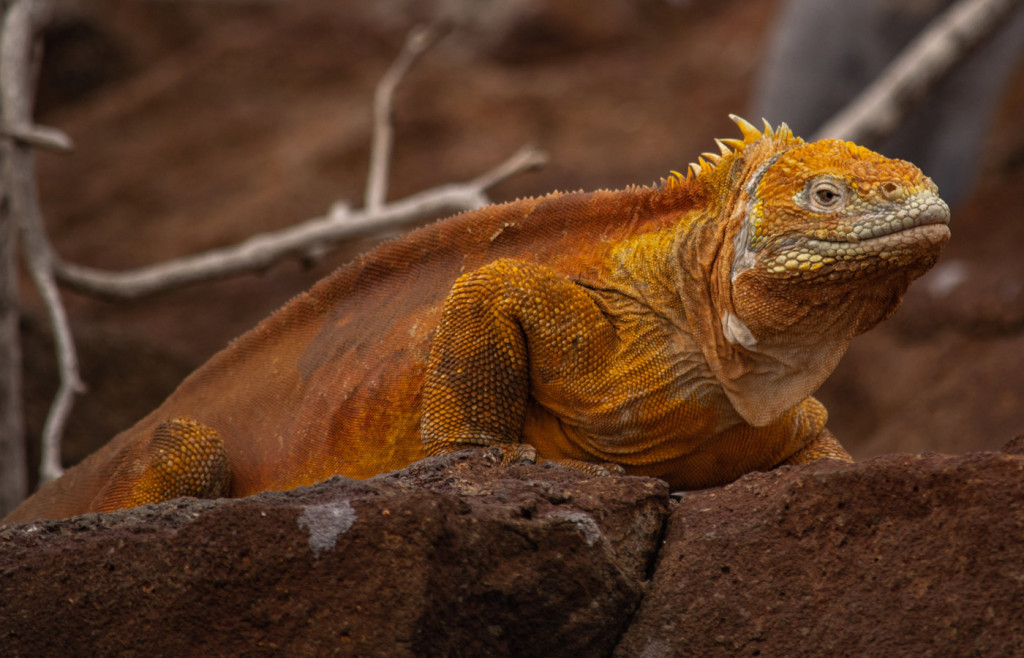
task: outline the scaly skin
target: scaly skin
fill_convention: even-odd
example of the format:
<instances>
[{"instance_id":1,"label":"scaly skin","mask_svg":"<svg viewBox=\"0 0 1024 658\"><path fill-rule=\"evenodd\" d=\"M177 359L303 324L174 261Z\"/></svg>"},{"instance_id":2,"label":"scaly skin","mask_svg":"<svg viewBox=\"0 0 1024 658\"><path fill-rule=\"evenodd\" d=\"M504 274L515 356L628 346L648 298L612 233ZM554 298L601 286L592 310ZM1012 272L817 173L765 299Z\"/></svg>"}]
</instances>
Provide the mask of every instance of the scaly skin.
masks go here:
<instances>
[{"instance_id":1,"label":"scaly skin","mask_svg":"<svg viewBox=\"0 0 1024 658\"><path fill-rule=\"evenodd\" d=\"M825 426L827 412L811 395L834 368L852 338L893 313L910 282L933 265L949 237L949 213L931 181L910 163L888 159L850 143L828 140L805 145L784 126L762 132L735 117L744 139L718 141L721 154L706 154L685 177L677 174L656 186L525 199L462 214L387 243L329 276L218 354L181 384L162 406L15 510L5 523L128 507L182 495L235 496L314 483L336 474L362 478L405 466L425 456L473 446L503 446L506 461L551 460L596 474L616 472L662 477L677 489L725 484L745 473L825 457L850 458Z\"/></svg>"}]
</instances>

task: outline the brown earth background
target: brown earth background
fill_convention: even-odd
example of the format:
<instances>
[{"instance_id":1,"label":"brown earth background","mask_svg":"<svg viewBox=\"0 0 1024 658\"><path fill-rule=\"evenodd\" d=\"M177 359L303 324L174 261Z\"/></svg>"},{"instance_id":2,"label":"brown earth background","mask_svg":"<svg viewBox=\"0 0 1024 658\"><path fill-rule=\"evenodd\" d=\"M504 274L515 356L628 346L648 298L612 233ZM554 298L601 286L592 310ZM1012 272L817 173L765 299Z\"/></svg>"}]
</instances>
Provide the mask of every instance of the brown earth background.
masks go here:
<instances>
[{"instance_id":1,"label":"brown earth background","mask_svg":"<svg viewBox=\"0 0 1024 658\"><path fill-rule=\"evenodd\" d=\"M325 213L339 199L360 205L368 158L373 88L400 48L409 27L426 16L426 4L409 1L265 3L162 3L97 0L48 36L37 118L70 134L77 146L71 155L40 154L37 168L47 226L58 253L73 262L114 269L138 266L223 245ZM457 30L419 61L398 93L390 198L475 176L529 142L549 152L551 162L539 172L518 176L491 191L495 202L560 189L590 189L651 182L713 148L712 138L736 134L727 113L745 114L778 3L733 1L678 3L562 0L532 3L514 15L481 10L470 27ZM1024 260L1019 253L1024 241L1024 69L1019 69L1002 100L985 144L978 184L968 199L953 208L953 239L941 262L958 264L966 278L948 293L924 279L911 289L899 314L857 341L818 395L831 412L831 428L858 459L889 452L936 451L954 453L997 448L1024 430L1022 356L1024 352ZM78 400L65 435L65 464L76 462L157 405L182 378L230 340L372 243L362 242L337 249L311 268L291 261L265 271L132 302L106 302L64 292L89 392ZM36 442L56 385L56 369L44 310L31 286L23 282L26 406L32 464L38 461Z\"/></svg>"}]
</instances>

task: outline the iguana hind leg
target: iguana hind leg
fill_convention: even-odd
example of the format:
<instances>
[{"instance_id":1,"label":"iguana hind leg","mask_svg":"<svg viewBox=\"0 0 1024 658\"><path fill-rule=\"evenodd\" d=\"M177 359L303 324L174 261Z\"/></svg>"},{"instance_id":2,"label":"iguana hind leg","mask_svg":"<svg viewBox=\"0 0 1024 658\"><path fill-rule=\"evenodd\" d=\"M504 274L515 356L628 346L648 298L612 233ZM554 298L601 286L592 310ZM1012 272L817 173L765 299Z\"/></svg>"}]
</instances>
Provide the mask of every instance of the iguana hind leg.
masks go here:
<instances>
[{"instance_id":1,"label":"iguana hind leg","mask_svg":"<svg viewBox=\"0 0 1024 658\"><path fill-rule=\"evenodd\" d=\"M141 449L123 457L109 481L96 497L93 507L98 511L105 512L164 501L183 496L213 498L229 495L230 470L222 438L216 430L190 419L181 418L159 424L153 431L149 439Z\"/></svg>"}]
</instances>

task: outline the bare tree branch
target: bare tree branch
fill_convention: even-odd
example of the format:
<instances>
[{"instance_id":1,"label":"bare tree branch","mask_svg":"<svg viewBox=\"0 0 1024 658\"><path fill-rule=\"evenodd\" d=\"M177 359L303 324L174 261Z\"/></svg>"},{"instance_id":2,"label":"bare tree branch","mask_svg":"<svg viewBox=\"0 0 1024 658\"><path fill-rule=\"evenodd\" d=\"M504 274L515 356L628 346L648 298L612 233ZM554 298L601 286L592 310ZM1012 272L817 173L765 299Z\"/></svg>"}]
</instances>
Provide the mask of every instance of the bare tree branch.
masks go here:
<instances>
[{"instance_id":1,"label":"bare tree branch","mask_svg":"<svg viewBox=\"0 0 1024 658\"><path fill-rule=\"evenodd\" d=\"M27 492L28 485L22 402L21 351L19 338L19 311L18 307L19 273L17 256L18 242L18 223L10 208L8 180L14 146L13 139L0 140L0 166L2 173L0 180L0 456L0 516L5 515L21 501ZM0 2L0 9L6 10L8 2Z\"/></svg>"},{"instance_id":2,"label":"bare tree branch","mask_svg":"<svg viewBox=\"0 0 1024 658\"><path fill-rule=\"evenodd\" d=\"M43 126L24 126L20 127L8 127L0 128L0 136L9 137L34 147L47 149L59 152L69 152L73 150L73 142L67 134L55 128Z\"/></svg>"},{"instance_id":3,"label":"bare tree branch","mask_svg":"<svg viewBox=\"0 0 1024 658\"><path fill-rule=\"evenodd\" d=\"M10 166L12 145L8 139L6 144L0 145L0 160L5 174L0 193L0 457L0 515L5 515L19 503L27 492L28 483L22 407L22 382L21 373L22 361L19 337L19 311L18 307L19 273L17 257L17 219L11 214L6 173Z\"/></svg>"},{"instance_id":4,"label":"bare tree branch","mask_svg":"<svg viewBox=\"0 0 1024 658\"><path fill-rule=\"evenodd\" d=\"M49 252L46 248L45 236L38 230L42 228L38 222L32 222L23 232L25 246L30 274L48 309L55 339L60 375L60 384L43 427L40 472L41 481L46 482L61 476L63 472L60 443L66 422L74 403L75 394L85 392L85 387L80 378L77 354L67 317L56 283ZM31 187L35 188L34 181L29 176ZM31 2L36 0L20 0Z\"/></svg>"},{"instance_id":5,"label":"bare tree branch","mask_svg":"<svg viewBox=\"0 0 1024 658\"><path fill-rule=\"evenodd\" d=\"M415 61L428 49L441 38L447 29L440 24L433 24L426 26L418 26L412 29L407 37L401 52L377 85L374 98L374 115L369 167L364 203L366 210L372 213L380 210L386 199L390 161L393 143L392 115L394 94L396 89Z\"/></svg>"},{"instance_id":6,"label":"bare tree branch","mask_svg":"<svg viewBox=\"0 0 1024 658\"><path fill-rule=\"evenodd\" d=\"M541 165L547 160L542 152L526 147L492 170L471 181L440 186L382 206L377 212L365 210L336 212L324 217L310 219L289 228L257 235L235 245L129 271L111 272L60 261L54 263L59 281L82 292L110 298L132 299L198 282L220 278L244 272L260 271L289 256L301 256L313 249L355 238L389 232L429 217L476 208L487 204L486 189L515 174Z\"/></svg>"},{"instance_id":7,"label":"bare tree branch","mask_svg":"<svg viewBox=\"0 0 1024 658\"><path fill-rule=\"evenodd\" d=\"M108 298L132 299L196 283L246 272L260 271L288 257L308 257L342 241L390 232L430 217L472 209L490 203L485 193L492 186L518 173L543 165L547 158L542 152L526 146L495 168L468 182L440 186L388 204L384 204L392 141L391 115L394 91L416 59L443 35L446 29L442 24L413 28L400 54L379 83L375 94L374 131L364 209L355 211L337 204L326 216L313 218L282 230L255 235L238 244L132 270L113 272L66 262L55 256L52 264L59 282L79 291Z\"/></svg>"},{"instance_id":8,"label":"bare tree branch","mask_svg":"<svg viewBox=\"0 0 1024 658\"><path fill-rule=\"evenodd\" d=\"M28 482L22 406L22 360L19 336L18 282L19 278L17 255L17 223L10 212L7 186L4 182L0 195L0 457L0 515L5 515L21 501L27 492ZM0 146L0 160L5 171L10 167L10 144Z\"/></svg>"},{"instance_id":9,"label":"bare tree branch","mask_svg":"<svg viewBox=\"0 0 1024 658\"><path fill-rule=\"evenodd\" d=\"M79 377L77 357L66 314L58 292L52 265L53 256L45 236L34 178L34 156L31 145L24 140L14 139L7 152L5 182L9 196L11 217L18 222L28 269L48 309L57 347L60 376L60 385L44 426L40 475L43 482L58 477L63 473L60 457L60 441L67 417L73 404L74 394L84 389ZM4 132L8 135L46 133L33 126L31 117L33 84L40 54L35 47L39 34L53 17L53 4L48 0L18 0L6 12L0 37L0 103L2 110Z\"/></svg>"},{"instance_id":10,"label":"bare tree branch","mask_svg":"<svg viewBox=\"0 0 1024 658\"><path fill-rule=\"evenodd\" d=\"M1024 0L960 0L932 22L882 73L860 96L820 128L814 139L831 137L871 145L876 144L893 132L899 125L954 68L963 59L997 29Z\"/></svg>"}]
</instances>

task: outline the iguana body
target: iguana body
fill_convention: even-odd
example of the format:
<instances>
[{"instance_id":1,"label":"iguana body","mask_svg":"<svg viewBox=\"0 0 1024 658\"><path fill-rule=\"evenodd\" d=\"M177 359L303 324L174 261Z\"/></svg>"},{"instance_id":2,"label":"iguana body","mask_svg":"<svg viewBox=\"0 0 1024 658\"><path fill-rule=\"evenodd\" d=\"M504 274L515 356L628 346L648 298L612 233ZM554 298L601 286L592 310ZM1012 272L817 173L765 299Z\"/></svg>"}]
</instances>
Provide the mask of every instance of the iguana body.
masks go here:
<instances>
[{"instance_id":1,"label":"iguana body","mask_svg":"<svg viewBox=\"0 0 1024 658\"><path fill-rule=\"evenodd\" d=\"M722 152L653 187L552 195L482 208L439 222L384 245L333 273L216 355L188 378L158 409L29 499L4 521L20 521L128 507L182 495L235 496L314 483L337 474L361 479L405 466L426 455L473 446L503 445L510 460L537 456L600 472L602 463L618 464L628 473L661 477L678 489L726 484L744 473L825 456L850 458L825 428L826 411L811 395L834 368L852 338L893 313L909 283L933 265L949 236L948 211L931 182L915 167L838 140L804 144L784 126L763 133L737 118L745 139L718 142Z\"/></svg>"}]
</instances>

